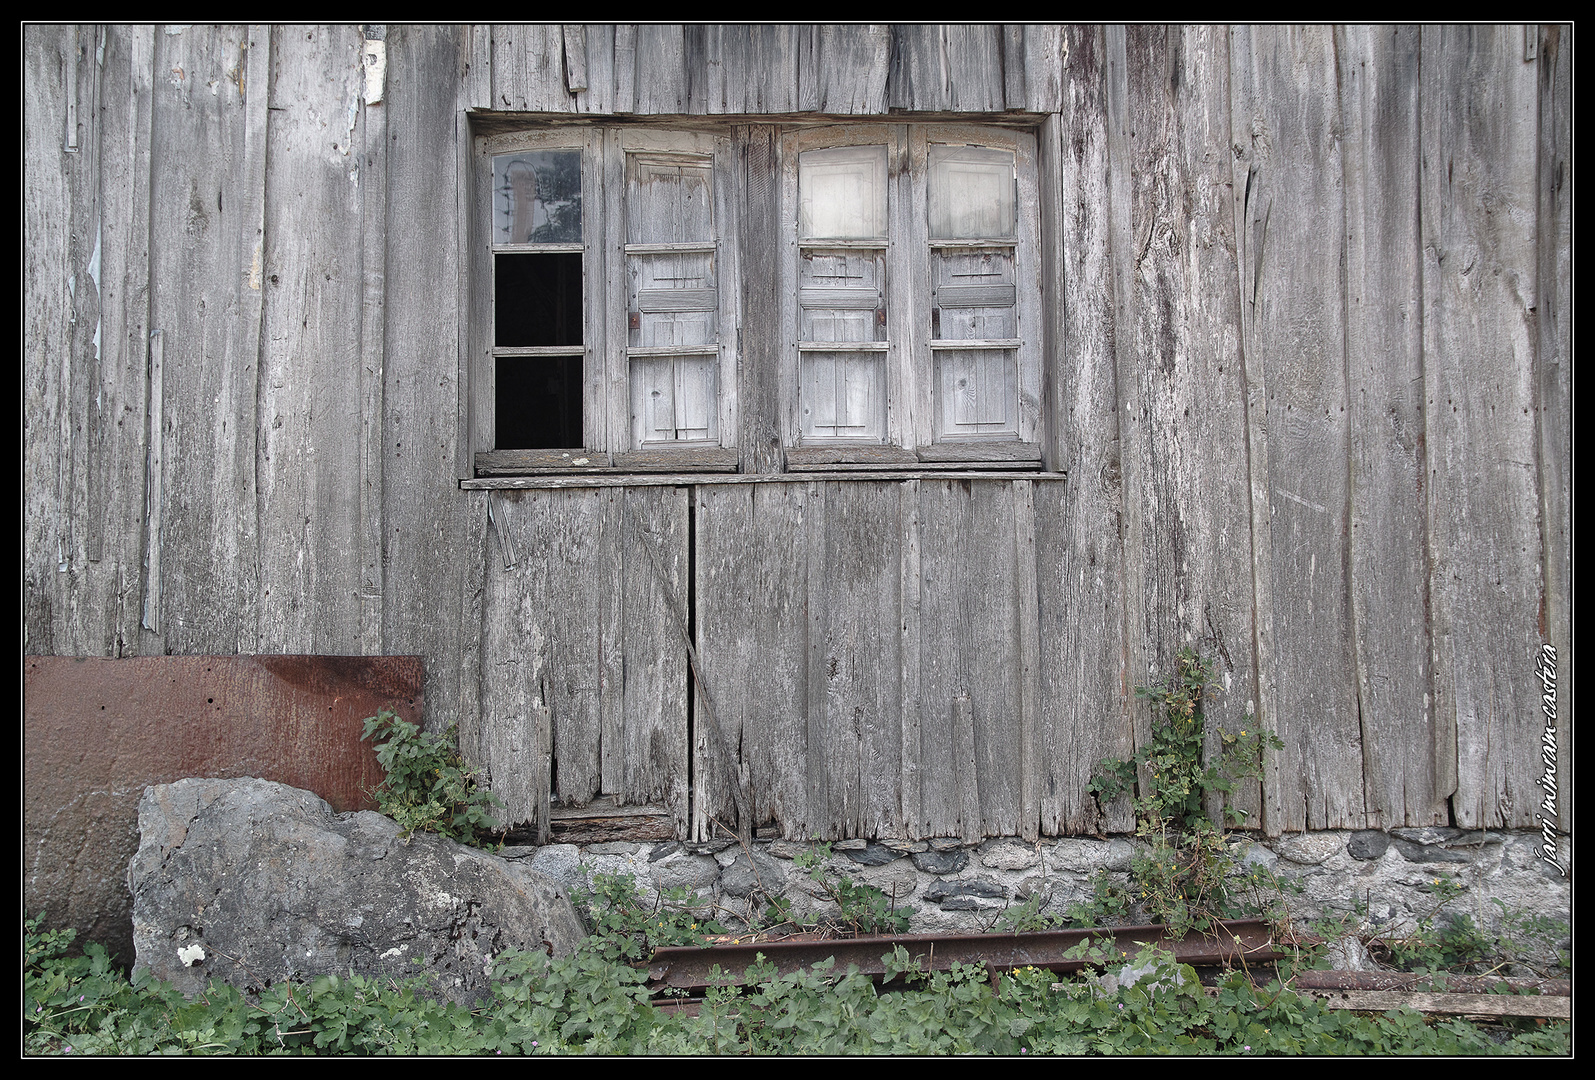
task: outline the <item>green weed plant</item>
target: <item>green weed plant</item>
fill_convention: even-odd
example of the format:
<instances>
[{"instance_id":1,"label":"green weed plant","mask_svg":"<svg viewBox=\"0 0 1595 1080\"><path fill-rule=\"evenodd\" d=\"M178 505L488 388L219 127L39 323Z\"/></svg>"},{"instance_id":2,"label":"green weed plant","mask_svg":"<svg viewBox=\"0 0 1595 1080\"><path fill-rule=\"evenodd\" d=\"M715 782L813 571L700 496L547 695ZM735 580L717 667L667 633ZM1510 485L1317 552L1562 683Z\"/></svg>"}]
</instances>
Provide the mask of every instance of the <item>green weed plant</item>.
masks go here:
<instances>
[{"instance_id":1,"label":"green weed plant","mask_svg":"<svg viewBox=\"0 0 1595 1080\"><path fill-rule=\"evenodd\" d=\"M408 835L418 830L436 833L463 843L481 846L491 843L486 835L502 827L492 812L505 804L479 783L477 773L466 766L456 748L457 731L452 725L444 736L426 732L387 709L365 720L361 740L372 739L386 778L374 791L380 812L394 819Z\"/></svg>"}]
</instances>

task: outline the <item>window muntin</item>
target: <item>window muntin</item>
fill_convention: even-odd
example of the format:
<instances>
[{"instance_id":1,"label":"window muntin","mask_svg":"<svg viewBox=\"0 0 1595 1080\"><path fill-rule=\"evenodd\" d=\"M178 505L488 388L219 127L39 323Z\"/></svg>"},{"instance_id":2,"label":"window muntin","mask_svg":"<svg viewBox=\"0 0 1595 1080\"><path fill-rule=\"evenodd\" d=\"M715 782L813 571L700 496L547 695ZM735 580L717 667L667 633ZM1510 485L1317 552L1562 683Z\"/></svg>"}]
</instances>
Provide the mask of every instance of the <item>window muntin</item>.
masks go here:
<instances>
[{"instance_id":1,"label":"window muntin","mask_svg":"<svg viewBox=\"0 0 1595 1080\"><path fill-rule=\"evenodd\" d=\"M495 448L512 450L581 447L584 442L584 386L588 313L585 297L585 244L583 240L583 150L575 147L531 149L492 156L493 366L493 439Z\"/></svg>"},{"instance_id":2,"label":"window muntin","mask_svg":"<svg viewBox=\"0 0 1595 1080\"><path fill-rule=\"evenodd\" d=\"M1017 232L1017 164L1013 151L966 145L931 144L928 149L928 218L932 275L931 346L934 362L935 437L938 442L1018 437L1018 319L1015 268Z\"/></svg>"},{"instance_id":3,"label":"window muntin","mask_svg":"<svg viewBox=\"0 0 1595 1080\"><path fill-rule=\"evenodd\" d=\"M798 166L799 219L798 320L800 438L806 440L843 440L879 443L886 439L887 400L886 253L888 245L887 147L866 145L800 152Z\"/></svg>"},{"instance_id":4,"label":"window muntin","mask_svg":"<svg viewBox=\"0 0 1595 1080\"><path fill-rule=\"evenodd\" d=\"M628 307L627 349L633 446L717 441L719 332L712 157L642 152L626 154L626 198Z\"/></svg>"},{"instance_id":5,"label":"window muntin","mask_svg":"<svg viewBox=\"0 0 1595 1080\"><path fill-rule=\"evenodd\" d=\"M784 256L739 250L745 214L766 212L739 199L760 182L732 144L739 135L642 126L570 127L480 137L480 186L486 279L471 326L486 364L475 364L469 424L480 470L488 475L562 468L735 469L741 341L746 333L775 336L786 352L777 387L788 468L810 468L828 462L932 465L1040 461L1039 239L1034 137L1015 128L932 124L785 126L768 177L777 183ZM742 289L771 288L781 308L779 325L742 326Z\"/></svg>"}]
</instances>

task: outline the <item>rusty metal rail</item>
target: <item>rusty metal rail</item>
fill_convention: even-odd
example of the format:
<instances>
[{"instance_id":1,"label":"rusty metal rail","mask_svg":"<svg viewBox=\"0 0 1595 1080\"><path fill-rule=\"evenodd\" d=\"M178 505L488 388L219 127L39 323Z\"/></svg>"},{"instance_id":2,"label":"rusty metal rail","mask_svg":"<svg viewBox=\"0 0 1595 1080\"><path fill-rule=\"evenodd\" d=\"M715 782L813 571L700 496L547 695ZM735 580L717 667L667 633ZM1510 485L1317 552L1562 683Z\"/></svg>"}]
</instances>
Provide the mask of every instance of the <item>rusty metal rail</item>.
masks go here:
<instances>
[{"instance_id":1,"label":"rusty metal rail","mask_svg":"<svg viewBox=\"0 0 1595 1080\"><path fill-rule=\"evenodd\" d=\"M1273 949L1266 922L1258 919L1222 922L1212 935L1170 938L1164 925L1148 925L1088 930L1064 930L1015 934L956 935L896 935L824 940L774 941L717 945L709 948L675 947L656 949L649 966L649 987L656 992L668 989L699 994L713 982L722 985L742 983L742 973L761 956L784 975L834 957L838 969L845 971L850 964L873 979L885 976L883 957L900 944L920 970L948 970L956 963L1000 970L1031 966L1060 972L1077 971L1091 962L1063 955L1087 939L1111 939L1118 951L1133 956L1142 944L1158 944L1171 951L1181 964L1215 965L1276 960L1286 955ZM711 968L720 972L711 978Z\"/></svg>"}]
</instances>

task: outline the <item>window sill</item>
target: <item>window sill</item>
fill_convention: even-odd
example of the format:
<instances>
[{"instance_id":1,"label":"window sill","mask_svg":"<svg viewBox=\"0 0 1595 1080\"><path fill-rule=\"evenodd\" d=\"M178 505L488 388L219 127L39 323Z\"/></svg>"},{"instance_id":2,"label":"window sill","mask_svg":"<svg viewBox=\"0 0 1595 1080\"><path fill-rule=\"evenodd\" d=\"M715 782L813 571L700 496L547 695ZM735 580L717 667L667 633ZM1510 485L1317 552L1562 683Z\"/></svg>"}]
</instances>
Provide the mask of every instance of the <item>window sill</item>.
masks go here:
<instances>
[{"instance_id":1,"label":"window sill","mask_svg":"<svg viewBox=\"0 0 1595 1080\"><path fill-rule=\"evenodd\" d=\"M629 474L646 473L735 472L740 461L736 448L709 447L695 448L672 447L616 454L579 449L521 450L499 450L480 452L475 456L477 478L548 475Z\"/></svg>"}]
</instances>

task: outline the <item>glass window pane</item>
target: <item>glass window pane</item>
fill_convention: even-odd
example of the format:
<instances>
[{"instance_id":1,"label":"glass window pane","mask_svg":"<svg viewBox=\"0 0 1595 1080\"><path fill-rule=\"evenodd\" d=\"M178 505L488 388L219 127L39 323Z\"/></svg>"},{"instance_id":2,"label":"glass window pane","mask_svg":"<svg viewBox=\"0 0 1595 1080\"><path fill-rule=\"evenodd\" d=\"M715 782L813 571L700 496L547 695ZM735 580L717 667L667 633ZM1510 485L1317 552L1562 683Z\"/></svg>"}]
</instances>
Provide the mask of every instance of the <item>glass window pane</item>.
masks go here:
<instances>
[{"instance_id":1,"label":"glass window pane","mask_svg":"<svg viewBox=\"0 0 1595 1080\"><path fill-rule=\"evenodd\" d=\"M1015 236L1017 202L1014 154L1008 151L966 146L938 145L929 148L930 173L928 183L930 237L934 239L1010 238Z\"/></svg>"},{"instance_id":2,"label":"glass window pane","mask_svg":"<svg viewBox=\"0 0 1595 1080\"><path fill-rule=\"evenodd\" d=\"M805 238L858 239L883 239L887 236L886 149L883 145L809 151L799 155L800 235Z\"/></svg>"},{"instance_id":3,"label":"glass window pane","mask_svg":"<svg viewBox=\"0 0 1595 1080\"><path fill-rule=\"evenodd\" d=\"M500 253L495 256L495 346L502 347L582 345L583 341L582 292L583 282L581 253Z\"/></svg>"},{"instance_id":4,"label":"glass window pane","mask_svg":"<svg viewBox=\"0 0 1595 1080\"><path fill-rule=\"evenodd\" d=\"M578 243L582 241L581 150L541 150L494 156L493 242L497 244L532 243Z\"/></svg>"},{"instance_id":5,"label":"glass window pane","mask_svg":"<svg viewBox=\"0 0 1595 1080\"><path fill-rule=\"evenodd\" d=\"M496 357L495 365L495 448L500 449L554 449L575 448L583 446L582 417L582 356L558 357Z\"/></svg>"}]
</instances>

